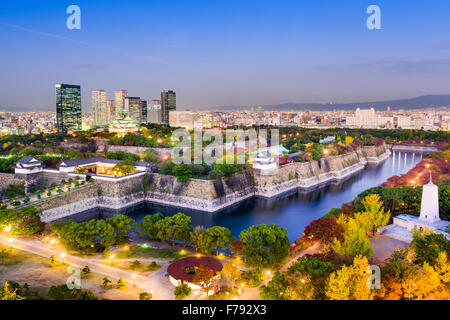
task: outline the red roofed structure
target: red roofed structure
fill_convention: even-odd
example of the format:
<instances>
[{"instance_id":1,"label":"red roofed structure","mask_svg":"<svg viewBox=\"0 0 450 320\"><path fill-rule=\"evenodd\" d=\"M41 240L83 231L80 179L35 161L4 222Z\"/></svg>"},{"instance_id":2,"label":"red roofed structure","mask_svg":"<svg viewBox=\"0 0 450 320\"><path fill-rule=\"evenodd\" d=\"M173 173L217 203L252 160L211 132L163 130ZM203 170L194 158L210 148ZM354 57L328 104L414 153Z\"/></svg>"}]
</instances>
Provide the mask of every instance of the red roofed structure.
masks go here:
<instances>
[{"instance_id":1,"label":"red roofed structure","mask_svg":"<svg viewBox=\"0 0 450 320\"><path fill-rule=\"evenodd\" d=\"M173 284L177 286L187 281L191 287L196 288L196 286L191 283L193 281L195 274L194 272L189 272L189 270L195 270L195 268L203 267L214 271L216 275L222 270L223 266L221 262L215 258L211 257L201 256L203 257L189 257L180 259L175 261L169 265L167 271L169 275L170 280Z\"/></svg>"}]
</instances>

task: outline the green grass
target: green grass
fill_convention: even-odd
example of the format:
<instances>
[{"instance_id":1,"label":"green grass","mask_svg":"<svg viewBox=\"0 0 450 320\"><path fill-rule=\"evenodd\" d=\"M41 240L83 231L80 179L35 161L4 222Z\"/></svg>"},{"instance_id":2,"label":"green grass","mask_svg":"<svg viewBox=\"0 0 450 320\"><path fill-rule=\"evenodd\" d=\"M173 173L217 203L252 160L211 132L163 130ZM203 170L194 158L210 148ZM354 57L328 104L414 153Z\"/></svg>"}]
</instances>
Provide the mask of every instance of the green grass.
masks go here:
<instances>
[{"instance_id":1,"label":"green grass","mask_svg":"<svg viewBox=\"0 0 450 320\"><path fill-rule=\"evenodd\" d=\"M159 249L152 248L139 246L134 246L131 251L121 251L117 253L117 259L141 258L150 258L171 259L177 259L189 256L189 253L183 250Z\"/></svg>"}]
</instances>

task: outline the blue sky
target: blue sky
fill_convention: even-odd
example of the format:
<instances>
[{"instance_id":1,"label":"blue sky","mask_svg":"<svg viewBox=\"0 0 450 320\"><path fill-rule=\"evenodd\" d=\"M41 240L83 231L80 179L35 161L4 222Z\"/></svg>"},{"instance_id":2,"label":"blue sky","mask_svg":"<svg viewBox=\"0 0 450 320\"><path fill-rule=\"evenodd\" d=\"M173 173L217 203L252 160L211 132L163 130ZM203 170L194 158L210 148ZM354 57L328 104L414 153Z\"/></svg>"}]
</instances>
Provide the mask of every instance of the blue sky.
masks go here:
<instances>
[{"instance_id":1,"label":"blue sky","mask_svg":"<svg viewBox=\"0 0 450 320\"><path fill-rule=\"evenodd\" d=\"M262 105L292 102L347 102L414 97L423 94L450 94L450 1L379 0L249 1L244 0L210 1L166 1L93 1L28 1L2 0L0 4L0 107L48 109L54 107L54 83L61 82L82 85L83 108L90 108L90 91L99 88L107 89L110 99L114 90L128 89L131 95L149 99L158 98L162 89L176 89L178 106L192 109L228 105ZM366 25L366 8L372 4L380 5L382 30L367 30ZM81 7L81 30L67 30L66 25L66 9L71 3Z\"/></svg>"}]
</instances>

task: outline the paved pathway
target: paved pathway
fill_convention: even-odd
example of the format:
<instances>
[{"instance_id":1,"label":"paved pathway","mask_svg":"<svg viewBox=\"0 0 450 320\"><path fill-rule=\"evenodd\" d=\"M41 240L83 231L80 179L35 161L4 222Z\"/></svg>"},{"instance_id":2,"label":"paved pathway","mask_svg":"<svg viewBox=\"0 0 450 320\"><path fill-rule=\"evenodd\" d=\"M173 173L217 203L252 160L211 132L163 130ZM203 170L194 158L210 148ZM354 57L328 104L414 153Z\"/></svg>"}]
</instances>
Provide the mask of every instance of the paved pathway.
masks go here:
<instances>
[{"instance_id":1,"label":"paved pathway","mask_svg":"<svg viewBox=\"0 0 450 320\"><path fill-rule=\"evenodd\" d=\"M173 299L173 287L165 276L167 268L162 268L148 276L136 275L136 277L133 281L133 273L128 271L115 268L87 259L67 254L62 258L63 251L52 248L43 244L36 243L31 240L13 238L14 240L11 245L9 240L10 238L0 234L0 243L9 246L34 254L44 257L49 258L54 255L56 260L82 268L87 265L92 272L106 276L106 277L118 280L121 276L129 284L134 284L147 292L152 292L154 300L166 300Z\"/></svg>"}]
</instances>

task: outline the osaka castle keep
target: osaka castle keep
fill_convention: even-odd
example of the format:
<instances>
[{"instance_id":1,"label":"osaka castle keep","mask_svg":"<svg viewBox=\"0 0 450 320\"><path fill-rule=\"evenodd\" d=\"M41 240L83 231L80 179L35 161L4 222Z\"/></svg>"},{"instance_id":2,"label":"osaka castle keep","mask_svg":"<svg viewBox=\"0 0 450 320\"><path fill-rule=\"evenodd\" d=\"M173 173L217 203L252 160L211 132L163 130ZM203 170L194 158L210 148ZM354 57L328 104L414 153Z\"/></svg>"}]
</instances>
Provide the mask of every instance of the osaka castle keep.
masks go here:
<instances>
[{"instance_id":1,"label":"osaka castle keep","mask_svg":"<svg viewBox=\"0 0 450 320\"><path fill-rule=\"evenodd\" d=\"M419 217L406 214L399 215L393 218L393 224L387 226L381 229L382 234L383 234L402 241L409 242L412 240L411 230L415 228L418 229L422 229L426 228L432 231L432 232L444 234L450 241L450 235L448 232L448 228L450 228L450 222L448 221L441 220L439 216L439 200L438 187L432 181L432 177L430 172L430 178L429 183L423 186L421 205L420 215Z\"/></svg>"}]
</instances>

